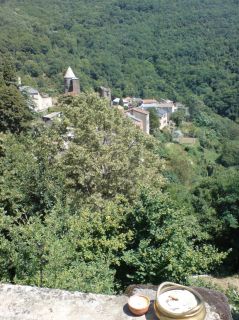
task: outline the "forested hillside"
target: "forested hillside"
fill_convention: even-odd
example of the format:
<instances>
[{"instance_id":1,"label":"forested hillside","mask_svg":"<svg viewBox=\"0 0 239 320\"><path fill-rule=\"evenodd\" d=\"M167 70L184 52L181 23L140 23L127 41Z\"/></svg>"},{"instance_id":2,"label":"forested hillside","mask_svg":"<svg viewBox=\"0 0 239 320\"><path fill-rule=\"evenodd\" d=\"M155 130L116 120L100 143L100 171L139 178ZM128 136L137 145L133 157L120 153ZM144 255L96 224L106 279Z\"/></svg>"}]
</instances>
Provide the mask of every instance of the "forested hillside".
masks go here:
<instances>
[{"instance_id":1,"label":"forested hillside","mask_svg":"<svg viewBox=\"0 0 239 320\"><path fill-rule=\"evenodd\" d=\"M189 146L173 142L169 131L155 131L154 136L145 134L138 129L115 108L110 108L107 100L99 98L97 94L83 93L76 97L64 96L59 99L57 107L62 113L61 119L57 118L50 126L45 124L38 115L31 112L26 102L14 85L16 74L7 60L1 60L0 79L0 236L0 281L85 291L113 293L122 290L130 283L159 283L166 279L188 284L190 275L211 272L227 274L237 272L239 265L238 244L236 240L239 234L239 194L238 153L239 127L235 122L217 115L199 101L193 101L190 121L182 121L179 125L180 129L195 137L197 144ZM69 136L69 129L74 134Z\"/></svg>"},{"instance_id":2,"label":"forested hillside","mask_svg":"<svg viewBox=\"0 0 239 320\"><path fill-rule=\"evenodd\" d=\"M0 245L0 282L7 282L103 293L119 293L132 283L149 283L158 284L164 280L190 284L190 276L197 274L231 275L239 271L238 239L239 235L239 183L238 62L238 0L185 0L177 1L155 0L140 1L132 0L64 0L33 0L1 0L0 5ZM102 99L92 90L102 85L111 86L114 95L128 95L152 98L167 98L185 103L189 113L180 110L170 115L176 123L160 131L157 116L149 136L133 125L118 109L109 107L109 101ZM33 85L45 92L58 96L58 102L49 111L59 111L60 117L46 125L41 116L29 108L29 97L21 93L16 83L17 76L21 76L24 84ZM84 92L76 96L59 95L63 92L63 73L69 65L73 66ZM194 142L187 144L174 139L177 132ZM229 296L238 304L238 293L231 291Z\"/></svg>"},{"instance_id":3,"label":"forested hillside","mask_svg":"<svg viewBox=\"0 0 239 320\"><path fill-rule=\"evenodd\" d=\"M50 93L62 91L61 82L63 71L71 64L80 78L83 90L101 85L111 86L114 94L147 97L161 97L184 102L192 95L197 95L211 108L220 114L235 120L238 116L238 69L238 25L238 0L184 0L178 1L156 0L139 1L135 0L93 0L89 1L81 0L64 1L58 0L47 1L43 0L29 1L1 0L0 21L0 49L13 57L19 74L22 75L25 83L31 83Z\"/></svg>"}]
</instances>

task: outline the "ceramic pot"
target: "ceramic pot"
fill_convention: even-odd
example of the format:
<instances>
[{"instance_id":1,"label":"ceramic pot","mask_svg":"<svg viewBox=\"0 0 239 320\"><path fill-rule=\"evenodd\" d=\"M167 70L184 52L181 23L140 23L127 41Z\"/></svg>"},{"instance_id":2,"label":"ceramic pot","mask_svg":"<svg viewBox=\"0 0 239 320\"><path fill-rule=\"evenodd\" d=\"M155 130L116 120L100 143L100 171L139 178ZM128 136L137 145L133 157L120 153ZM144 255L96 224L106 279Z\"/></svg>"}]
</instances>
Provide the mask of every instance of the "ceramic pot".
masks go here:
<instances>
[{"instance_id":1,"label":"ceramic pot","mask_svg":"<svg viewBox=\"0 0 239 320\"><path fill-rule=\"evenodd\" d=\"M139 295L133 295L135 296L131 296L128 301L128 305L129 309L134 315L139 316L143 315L144 314L148 311L150 303L150 301L148 297L147 296ZM140 300L140 303L137 303L137 300Z\"/></svg>"}]
</instances>

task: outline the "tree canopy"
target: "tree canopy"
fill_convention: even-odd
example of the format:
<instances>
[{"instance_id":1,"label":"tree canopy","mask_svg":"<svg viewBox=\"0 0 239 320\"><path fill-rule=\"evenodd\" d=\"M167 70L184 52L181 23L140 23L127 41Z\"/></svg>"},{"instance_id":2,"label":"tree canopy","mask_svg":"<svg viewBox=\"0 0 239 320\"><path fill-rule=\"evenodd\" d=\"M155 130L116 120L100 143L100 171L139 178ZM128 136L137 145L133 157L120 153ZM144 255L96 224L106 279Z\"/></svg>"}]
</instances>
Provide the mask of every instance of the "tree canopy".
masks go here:
<instances>
[{"instance_id":1,"label":"tree canopy","mask_svg":"<svg viewBox=\"0 0 239 320\"><path fill-rule=\"evenodd\" d=\"M162 0L132 1L119 0L101 1L95 0L88 2L81 0L63 1L55 0L47 3L43 0L34 1L24 0L20 1L10 0L1 4L1 28L0 43L1 51L12 56L19 74L27 84L33 84L50 93L62 92L62 77L66 68L71 65L80 79L83 90L103 86L111 87L114 95L123 96L158 97L184 102L193 94L200 98L211 108L220 114L236 120L238 115L238 2L233 0L223 1L205 0L197 2L193 0L184 0L179 2Z\"/></svg>"},{"instance_id":2,"label":"tree canopy","mask_svg":"<svg viewBox=\"0 0 239 320\"><path fill-rule=\"evenodd\" d=\"M0 131L4 132L9 130L14 133L19 133L24 130L28 128L32 119L33 119L33 115L28 106L26 101L23 96L19 91L16 86L16 72L12 62L8 60L6 56L0 55Z\"/></svg>"},{"instance_id":3,"label":"tree canopy","mask_svg":"<svg viewBox=\"0 0 239 320\"><path fill-rule=\"evenodd\" d=\"M182 206L170 198L169 194L163 192L167 184L164 174L166 161L159 156L161 145L154 137L145 134L136 127L118 110L109 107L107 101L99 98L96 94L89 93L74 97L63 97L58 106L62 111L64 117L48 126L33 125L30 131L21 134L1 133L0 169L1 173L0 190L1 215L0 222L0 276L2 280L17 283L85 291L110 293L118 291L128 284L134 282L156 282L168 279L185 282L188 274L211 271L226 258L226 253L217 249L210 241L210 235L200 226L198 217L189 211L188 206Z\"/></svg>"}]
</instances>

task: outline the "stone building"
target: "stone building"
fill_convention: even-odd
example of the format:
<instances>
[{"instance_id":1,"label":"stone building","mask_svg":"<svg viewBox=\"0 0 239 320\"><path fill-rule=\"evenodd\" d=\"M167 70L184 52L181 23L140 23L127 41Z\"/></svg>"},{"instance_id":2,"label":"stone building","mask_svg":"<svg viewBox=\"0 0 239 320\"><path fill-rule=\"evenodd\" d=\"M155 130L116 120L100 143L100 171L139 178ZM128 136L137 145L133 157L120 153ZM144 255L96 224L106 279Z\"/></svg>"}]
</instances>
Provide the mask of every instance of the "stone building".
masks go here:
<instances>
[{"instance_id":1,"label":"stone building","mask_svg":"<svg viewBox=\"0 0 239 320\"><path fill-rule=\"evenodd\" d=\"M68 68L64 76L64 90L65 94L76 95L78 95L80 92L80 85L79 78L76 77L71 67L68 67Z\"/></svg>"},{"instance_id":2,"label":"stone building","mask_svg":"<svg viewBox=\"0 0 239 320\"><path fill-rule=\"evenodd\" d=\"M126 115L130 115L137 119L139 121L141 121L142 125L139 125L143 128L141 128L145 133L149 134L150 129L149 122L149 112L145 110L138 108L132 108L126 111Z\"/></svg>"},{"instance_id":3,"label":"stone building","mask_svg":"<svg viewBox=\"0 0 239 320\"><path fill-rule=\"evenodd\" d=\"M143 121L139 119L134 116L129 112L127 112L125 113L128 118L133 122L135 126L139 127L143 132L144 130L143 125Z\"/></svg>"},{"instance_id":4,"label":"stone building","mask_svg":"<svg viewBox=\"0 0 239 320\"><path fill-rule=\"evenodd\" d=\"M21 93L27 96L28 100L28 104L30 109L32 109L37 112L42 112L53 106L53 101L51 97L50 97L46 94L40 94L38 90L29 86L19 86L19 89Z\"/></svg>"},{"instance_id":5,"label":"stone building","mask_svg":"<svg viewBox=\"0 0 239 320\"><path fill-rule=\"evenodd\" d=\"M168 115L167 111L166 111L162 109L156 109L157 114L159 119L159 129L161 130L166 127L168 126Z\"/></svg>"},{"instance_id":6,"label":"stone building","mask_svg":"<svg viewBox=\"0 0 239 320\"><path fill-rule=\"evenodd\" d=\"M168 118L168 122L169 120L170 114L176 111L177 109L176 104L172 101L170 100L160 99L160 101L159 101L152 99L145 99L141 105L140 108L147 110L151 108L155 108L157 110L163 110L167 112Z\"/></svg>"}]
</instances>

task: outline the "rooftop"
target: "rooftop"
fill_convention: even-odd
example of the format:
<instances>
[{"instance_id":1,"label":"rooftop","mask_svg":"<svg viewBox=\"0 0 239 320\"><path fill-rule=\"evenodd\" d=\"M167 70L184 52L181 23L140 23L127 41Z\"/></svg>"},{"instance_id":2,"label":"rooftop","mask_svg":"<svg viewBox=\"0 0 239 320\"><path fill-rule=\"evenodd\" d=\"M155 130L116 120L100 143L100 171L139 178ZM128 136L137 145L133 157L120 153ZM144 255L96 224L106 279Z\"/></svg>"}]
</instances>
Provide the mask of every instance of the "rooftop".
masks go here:
<instances>
[{"instance_id":1,"label":"rooftop","mask_svg":"<svg viewBox=\"0 0 239 320\"><path fill-rule=\"evenodd\" d=\"M132 111L144 114L146 115L150 113L149 112L145 110L138 108L132 108L131 110L130 108L130 112L132 109Z\"/></svg>"},{"instance_id":2,"label":"rooftop","mask_svg":"<svg viewBox=\"0 0 239 320\"><path fill-rule=\"evenodd\" d=\"M173 108L174 106L173 102L160 102L158 105L159 108Z\"/></svg>"},{"instance_id":3,"label":"rooftop","mask_svg":"<svg viewBox=\"0 0 239 320\"><path fill-rule=\"evenodd\" d=\"M35 95L39 94L39 91L36 89L29 86L20 86L19 89L21 92L25 92L30 95Z\"/></svg>"},{"instance_id":4,"label":"rooftop","mask_svg":"<svg viewBox=\"0 0 239 320\"><path fill-rule=\"evenodd\" d=\"M64 78L73 79L77 79L77 78L74 73L71 67L69 66L64 76Z\"/></svg>"},{"instance_id":5,"label":"rooftop","mask_svg":"<svg viewBox=\"0 0 239 320\"><path fill-rule=\"evenodd\" d=\"M142 102L143 100L143 104L156 104L159 102L157 100L153 99L143 99Z\"/></svg>"},{"instance_id":6,"label":"rooftop","mask_svg":"<svg viewBox=\"0 0 239 320\"><path fill-rule=\"evenodd\" d=\"M56 117L60 117L61 116L61 112L53 112L51 113L44 116L43 115L43 119L47 119L50 120Z\"/></svg>"},{"instance_id":7,"label":"rooftop","mask_svg":"<svg viewBox=\"0 0 239 320\"><path fill-rule=\"evenodd\" d=\"M157 103L144 103L140 105L140 108L144 109L153 108L157 108L159 104L158 105L158 101Z\"/></svg>"}]
</instances>

